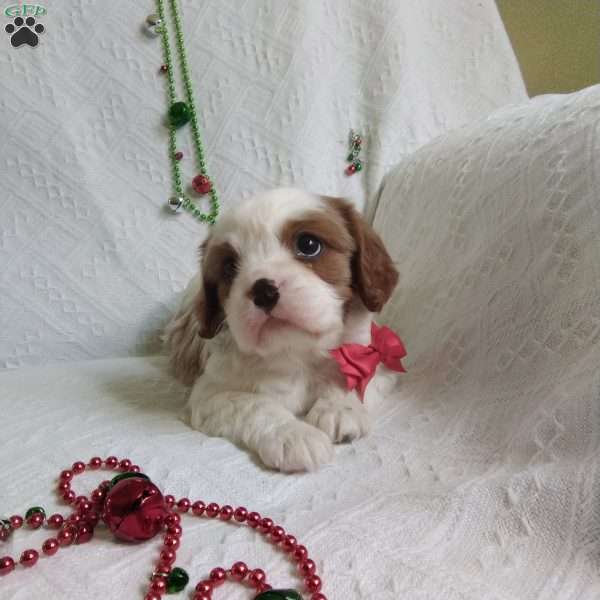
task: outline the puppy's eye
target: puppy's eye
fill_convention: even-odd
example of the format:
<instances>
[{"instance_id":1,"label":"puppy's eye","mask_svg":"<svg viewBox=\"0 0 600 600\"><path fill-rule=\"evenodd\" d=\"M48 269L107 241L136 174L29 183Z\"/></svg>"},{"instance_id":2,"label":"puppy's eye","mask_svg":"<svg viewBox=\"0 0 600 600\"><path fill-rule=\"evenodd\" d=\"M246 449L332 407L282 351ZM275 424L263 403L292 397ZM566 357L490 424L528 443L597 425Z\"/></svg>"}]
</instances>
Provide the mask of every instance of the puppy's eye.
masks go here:
<instances>
[{"instance_id":1,"label":"puppy's eye","mask_svg":"<svg viewBox=\"0 0 600 600\"><path fill-rule=\"evenodd\" d=\"M225 279L234 279L237 274L238 269L237 260L233 257L228 257L223 260L222 266L222 274Z\"/></svg>"},{"instance_id":2,"label":"puppy's eye","mask_svg":"<svg viewBox=\"0 0 600 600\"><path fill-rule=\"evenodd\" d=\"M304 233L299 235L296 241L296 255L303 258L315 258L322 252L323 246L320 240L316 236L306 233Z\"/></svg>"}]
</instances>

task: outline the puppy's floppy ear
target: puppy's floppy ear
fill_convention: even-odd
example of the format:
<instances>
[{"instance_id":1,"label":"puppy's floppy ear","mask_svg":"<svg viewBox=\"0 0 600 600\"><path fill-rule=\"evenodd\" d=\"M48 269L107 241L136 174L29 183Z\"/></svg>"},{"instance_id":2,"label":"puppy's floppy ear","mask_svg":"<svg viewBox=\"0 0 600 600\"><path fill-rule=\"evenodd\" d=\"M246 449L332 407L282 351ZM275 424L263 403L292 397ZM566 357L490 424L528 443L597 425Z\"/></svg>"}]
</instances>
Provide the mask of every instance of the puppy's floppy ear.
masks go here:
<instances>
[{"instance_id":1,"label":"puppy's floppy ear","mask_svg":"<svg viewBox=\"0 0 600 600\"><path fill-rule=\"evenodd\" d=\"M207 254L207 249L209 244L210 238L203 242L200 247L201 261L201 285L195 299L195 309L199 325L199 329L198 333L201 338L210 339L214 337L218 333L225 318L224 311L219 296L218 283L211 278L216 275L211 262L211 256Z\"/></svg>"},{"instance_id":2,"label":"puppy's floppy ear","mask_svg":"<svg viewBox=\"0 0 600 600\"><path fill-rule=\"evenodd\" d=\"M338 198L327 198L327 200L342 216L350 233L356 242L356 249L352 259L352 267L353 287L367 309L372 312L380 312L385 304L389 299L398 282L399 275L380 237L348 201Z\"/></svg>"},{"instance_id":3,"label":"puppy's floppy ear","mask_svg":"<svg viewBox=\"0 0 600 600\"><path fill-rule=\"evenodd\" d=\"M196 314L199 324L199 336L206 339L213 338L219 331L225 319L225 314L220 302L217 285L204 279L202 289L198 294L196 298Z\"/></svg>"}]
</instances>

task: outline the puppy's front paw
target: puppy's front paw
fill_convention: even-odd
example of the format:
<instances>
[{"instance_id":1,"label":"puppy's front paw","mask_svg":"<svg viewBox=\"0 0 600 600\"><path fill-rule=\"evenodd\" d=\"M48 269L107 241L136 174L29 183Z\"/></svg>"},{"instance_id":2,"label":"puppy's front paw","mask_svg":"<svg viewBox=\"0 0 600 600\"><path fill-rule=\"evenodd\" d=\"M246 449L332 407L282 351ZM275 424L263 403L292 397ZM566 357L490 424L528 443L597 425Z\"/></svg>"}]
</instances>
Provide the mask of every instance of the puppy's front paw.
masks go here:
<instances>
[{"instance_id":1,"label":"puppy's front paw","mask_svg":"<svg viewBox=\"0 0 600 600\"><path fill-rule=\"evenodd\" d=\"M306 421L326 433L329 438L335 443L342 443L351 441L367 435L370 430L370 420L367 412L362 404L341 401L318 399L306 417Z\"/></svg>"},{"instance_id":2,"label":"puppy's front paw","mask_svg":"<svg viewBox=\"0 0 600 600\"><path fill-rule=\"evenodd\" d=\"M257 448L259 456L266 466L285 472L311 471L316 469L323 464L330 462L333 456L333 447L328 437L321 431L301 421L293 421L277 427L274 431L262 436Z\"/></svg>"}]
</instances>

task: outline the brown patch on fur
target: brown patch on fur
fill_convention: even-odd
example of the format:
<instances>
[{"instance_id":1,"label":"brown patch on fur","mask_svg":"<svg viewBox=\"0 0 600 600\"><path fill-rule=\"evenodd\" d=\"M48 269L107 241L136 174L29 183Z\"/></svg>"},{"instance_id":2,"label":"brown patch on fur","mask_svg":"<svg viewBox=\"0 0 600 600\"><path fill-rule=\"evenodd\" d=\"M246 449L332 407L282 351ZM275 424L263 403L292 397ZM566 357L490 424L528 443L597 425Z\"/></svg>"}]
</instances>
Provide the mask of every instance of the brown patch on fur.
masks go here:
<instances>
[{"instance_id":1,"label":"brown patch on fur","mask_svg":"<svg viewBox=\"0 0 600 600\"><path fill-rule=\"evenodd\" d=\"M352 296L352 277L351 262L355 249L355 243L348 231L343 220L337 212L332 210L324 211L309 211L304 217L287 223L281 233L281 242L295 254L297 238L302 234L310 234L318 238L323 243L323 249L320 255L312 259L297 257L297 260L338 291L339 297L348 302Z\"/></svg>"},{"instance_id":2,"label":"brown patch on fur","mask_svg":"<svg viewBox=\"0 0 600 600\"><path fill-rule=\"evenodd\" d=\"M228 243L211 244L208 240L201 246L202 262L203 293L198 295L196 306L196 313L200 323L199 335L203 338L212 338L217 334L225 318L223 306L229 294L235 274L235 266L238 260L238 255L234 248Z\"/></svg>"},{"instance_id":3,"label":"brown patch on fur","mask_svg":"<svg viewBox=\"0 0 600 600\"><path fill-rule=\"evenodd\" d=\"M351 264L353 287L367 309L373 312L380 312L392 294L398 282L399 275L380 237L348 201L338 198L324 198L331 209L337 213L343 221L347 232L355 240L355 250L353 254Z\"/></svg>"}]
</instances>

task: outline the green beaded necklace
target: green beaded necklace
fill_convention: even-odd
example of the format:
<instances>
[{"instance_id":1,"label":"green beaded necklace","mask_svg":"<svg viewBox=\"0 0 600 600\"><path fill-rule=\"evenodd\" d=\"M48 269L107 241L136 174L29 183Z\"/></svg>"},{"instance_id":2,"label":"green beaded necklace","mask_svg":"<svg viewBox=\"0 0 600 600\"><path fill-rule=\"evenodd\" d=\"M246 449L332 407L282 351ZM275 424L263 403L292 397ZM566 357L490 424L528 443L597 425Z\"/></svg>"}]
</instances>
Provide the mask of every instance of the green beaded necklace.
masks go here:
<instances>
[{"instance_id":1,"label":"green beaded necklace","mask_svg":"<svg viewBox=\"0 0 600 600\"><path fill-rule=\"evenodd\" d=\"M217 193L208 175L194 98L193 87L188 65L180 15L176 0L168 0L175 32L177 56L185 90L186 102L177 101L175 86L174 71L168 30L165 14L164 0L157 0L158 15L151 15L147 18L146 25L148 32L154 36L161 36L165 63L160 69L167 77L168 122L169 130L169 155L174 195L169 198L168 206L174 213L183 208L193 215L199 221L213 225L219 213L219 201ZM179 162L184 155L177 150L177 130L189 122L191 125L197 166L199 173L192 179L192 187L196 193L203 195L208 194L210 207L209 212L202 212L194 202L184 193Z\"/></svg>"}]
</instances>

